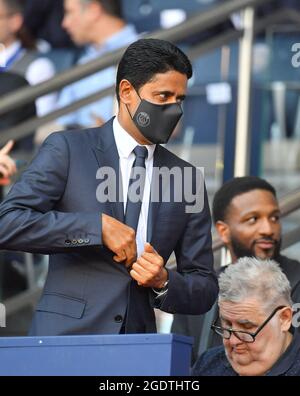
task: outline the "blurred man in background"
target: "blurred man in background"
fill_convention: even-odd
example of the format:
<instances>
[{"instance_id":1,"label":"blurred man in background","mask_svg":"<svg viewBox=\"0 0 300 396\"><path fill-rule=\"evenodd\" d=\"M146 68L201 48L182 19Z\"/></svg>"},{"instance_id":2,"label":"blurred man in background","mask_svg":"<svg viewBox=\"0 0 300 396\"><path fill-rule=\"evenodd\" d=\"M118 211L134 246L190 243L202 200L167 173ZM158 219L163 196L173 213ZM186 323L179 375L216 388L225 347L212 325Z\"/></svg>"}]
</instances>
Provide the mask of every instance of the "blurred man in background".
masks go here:
<instances>
[{"instance_id":1,"label":"blurred man in background","mask_svg":"<svg viewBox=\"0 0 300 396\"><path fill-rule=\"evenodd\" d=\"M53 63L46 57L41 57L36 47L35 42L28 34L24 26L24 2L21 0L0 0L0 43L4 46L2 66L0 68L0 73L14 73L22 77L31 85L35 85L45 81L53 77L55 73L55 69ZM56 105L57 95L52 93L44 96L36 100L36 111L38 116L43 116L52 111ZM9 75L4 75L4 84L0 88L1 93L8 93L16 89L16 85ZM18 148L31 151L33 148L33 143L32 138L18 143Z\"/></svg>"},{"instance_id":2,"label":"blurred man in background","mask_svg":"<svg viewBox=\"0 0 300 396\"><path fill-rule=\"evenodd\" d=\"M0 71L9 71L17 73L26 78L30 85L35 85L53 77L55 73L55 69L51 61L44 57L40 57L37 51L34 40L30 37L24 29L24 5L22 0L0 0L0 43L5 46L3 67L1 67ZM36 100L38 116L43 116L54 108L56 101L56 95L50 94Z\"/></svg>"},{"instance_id":3,"label":"blurred man in background","mask_svg":"<svg viewBox=\"0 0 300 396\"><path fill-rule=\"evenodd\" d=\"M68 32L75 44L79 46L87 46L84 53L77 64L84 64L105 54L125 46L136 40L137 36L134 26L128 24L122 19L121 4L121 0L65 0L65 13L63 21L63 27ZM103 89L113 86L116 72L115 67L110 67L95 74L81 80L68 86L62 91L58 105L59 108L66 106L77 100L81 99ZM73 113L60 118L57 122L64 127L73 127L74 125L82 127L100 126L114 115L114 98L111 96L100 100L81 109Z\"/></svg>"},{"instance_id":4,"label":"blurred man in background","mask_svg":"<svg viewBox=\"0 0 300 396\"><path fill-rule=\"evenodd\" d=\"M63 19L64 11L64 0L25 0L25 26L34 38L45 41L53 48L64 48L73 47L74 45L66 31L62 28L61 24Z\"/></svg>"}]
</instances>

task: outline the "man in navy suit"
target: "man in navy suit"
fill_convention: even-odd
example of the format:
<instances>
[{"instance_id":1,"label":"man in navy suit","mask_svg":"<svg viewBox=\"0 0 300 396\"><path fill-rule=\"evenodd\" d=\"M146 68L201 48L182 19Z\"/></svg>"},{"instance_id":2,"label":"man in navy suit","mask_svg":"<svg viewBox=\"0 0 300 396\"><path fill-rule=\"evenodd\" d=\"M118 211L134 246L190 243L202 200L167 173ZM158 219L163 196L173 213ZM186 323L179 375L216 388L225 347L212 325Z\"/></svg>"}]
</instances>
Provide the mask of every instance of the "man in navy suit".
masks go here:
<instances>
[{"instance_id":1,"label":"man in navy suit","mask_svg":"<svg viewBox=\"0 0 300 396\"><path fill-rule=\"evenodd\" d=\"M0 208L0 249L19 250L50 255L49 270L43 293L37 307L30 335L48 335L156 332L154 307L170 313L201 314L209 310L217 296L218 288L213 266L211 243L211 222L204 183L196 169L159 145L167 142L182 114L181 103L185 98L188 80L192 75L192 66L184 53L169 42L153 39L144 39L136 42L127 49L119 65L117 79L118 116L100 128L77 131L54 133L47 139L34 160L10 192ZM177 271L166 271L165 264L174 250L177 260ZM172 177L166 178L159 171L169 170ZM134 200L134 191L139 196Z\"/></svg>"}]
</instances>

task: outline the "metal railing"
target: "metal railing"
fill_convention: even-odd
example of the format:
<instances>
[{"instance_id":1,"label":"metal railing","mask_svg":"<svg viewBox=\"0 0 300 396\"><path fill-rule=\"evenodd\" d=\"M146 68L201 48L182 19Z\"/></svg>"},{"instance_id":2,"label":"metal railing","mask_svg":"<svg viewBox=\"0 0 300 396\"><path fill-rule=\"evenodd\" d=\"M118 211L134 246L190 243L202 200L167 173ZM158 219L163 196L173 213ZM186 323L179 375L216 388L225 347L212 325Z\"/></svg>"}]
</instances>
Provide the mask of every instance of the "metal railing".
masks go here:
<instances>
[{"instance_id":1,"label":"metal railing","mask_svg":"<svg viewBox=\"0 0 300 396\"><path fill-rule=\"evenodd\" d=\"M30 134L39 127L57 119L62 116L77 110L82 107L83 107L114 93L114 86L112 86L107 88L77 101L75 101L71 104L48 114L42 117L35 117L24 122L18 125L2 131L0 137L0 146L4 144L10 139L18 140ZM243 33L244 32L231 29L210 39L209 39L204 43L193 47L186 52L190 59L193 60L219 47L230 43L242 37ZM255 26L255 34L258 34L264 31L266 27L283 20L298 21L300 24L300 13L292 13L288 10L281 10L268 17L258 20ZM15 93L33 92L31 90L37 88L35 87L23 88ZM3 108L3 100L0 100L0 115ZM50 83L54 80L50 80L46 83ZM77 68L82 66L76 66Z\"/></svg>"},{"instance_id":2,"label":"metal railing","mask_svg":"<svg viewBox=\"0 0 300 396\"><path fill-rule=\"evenodd\" d=\"M75 67L68 71L64 72L50 80L37 85L33 87L22 88L16 92L6 96L0 103L0 115L32 101L39 97L62 88L67 85L109 67L117 64L122 56L126 47L120 49L107 54L98 59L82 65ZM233 13L244 9L249 6L253 7L262 6L275 0L232 0L205 12L201 12L179 25L167 30L161 30L145 36L146 37L157 38L177 42L185 39L202 32L223 22Z\"/></svg>"},{"instance_id":3,"label":"metal railing","mask_svg":"<svg viewBox=\"0 0 300 396\"><path fill-rule=\"evenodd\" d=\"M5 301L4 302L8 316L16 312L22 307L30 305L34 305L42 290L42 284L37 285L30 281L30 287L25 291ZM283 218L300 209L300 188L279 199L279 205L281 212ZM284 234L282 240L282 249L285 249L300 241L300 227L297 228ZM213 239L213 252L215 253L224 247L223 242L215 235ZM176 263L175 258L168 263L168 268L171 270L176 268ZM33 263L31 263L31 268L29 272L32 278L34 272L33 267ZM28 261L26 265L30 265Z\"/></svg>"},{"instance_id":4,"label":"metal railing","mask_svg":"<svg viewBox=\"0 0 300 396\"><path fill-rule=\"evenodd\" d=\"M52 79L35 86L23 88L9 94L4 98L0 100L0 116L30 102L41 96L58 90L73 82L77 81L106 68L117 64L122 56L126 47L120 49L105 55L100 58L85 64L77 66L69 70L58 75ZM234 13L249 7L256 8L275 0L233 0L217 6L212 9L189 18L186 22L167 30L161 30L145 36L146 37L158 38L175 42L178 42L200 33L225 21ZM112 93L113 87L96 93L59 110L51 113L44 117L32 119L18 126L1 132L0 141L0 145L4 143L9 139L20 139L30 134L38 127L56 119L61 116L93 102ZM243 31L236 31L232 29L217 36L203 44L194 47L187 53L192 60L205 53L239 38L243 36ZM273 18L267 18L258 23L256 33L266 28L266 24L277 22L288 14L281 12L273 15Z\"/></svg>"},{"instance_id":5,"label":"metal railing","mask_svg":"<svg viewBox=\"0 0 300 396\"><path fill-rule=\"evenodd\" d=\"M106 55L98 59L83 65L77 66L70 70L59 75L48 81L35 86L21 89L8 95L0 101L0 116L10 111L34 100L39 97L62 88L66 85L100 71L117 63L124 52L124 48ZM209 28L213 27L224 21L233 13L249 7L257 7L271 2L273 0L233 0L193 17L182 24L171 29L157 32L147 36L177 42L204 31ZM74 110L113 93L113 87L110 87L41 118L32 119L13 128L1 132L0 145L12 138L17 139L27 135L40 126ZM193 47L187 52L192 60L205 53L242 37L245 32L232 29L216 35L202 44ZM6 301L7 313L11 315L22 307L34 303L41 290L41 286L31 285L30 289ZM285 19L300 22L300 13L283 10L257 21L254 28L256 33L260 33L271 24L279 22ZM296 210L300 209L300 189L279 200L283 217ZM298 229L283 236L283 246L287 248L299 240L299 231ZM214 252L222 248L224 244L214 237L213 248Z\"/></svg>"}]
</instances>

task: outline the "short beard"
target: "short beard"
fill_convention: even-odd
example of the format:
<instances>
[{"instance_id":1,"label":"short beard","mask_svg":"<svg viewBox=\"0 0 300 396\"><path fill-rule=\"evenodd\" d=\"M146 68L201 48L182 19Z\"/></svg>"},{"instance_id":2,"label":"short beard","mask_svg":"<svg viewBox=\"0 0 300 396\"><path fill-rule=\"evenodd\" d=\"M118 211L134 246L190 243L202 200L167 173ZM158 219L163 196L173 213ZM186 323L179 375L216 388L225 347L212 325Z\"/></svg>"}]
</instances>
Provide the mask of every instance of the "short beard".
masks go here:
<instances>
[{"instance_id":1,"label":"short beard","mask_svg":"<svg viewBox=\"0 0 300 396\"><path fill-rule=\"evenodd\" d=\"M254 251L255 243L256 241L253 242L250 248L249 248L236 238L232 236L231 241L232 249L237 259L244 257L255 257L255 249ZM279 258L281 247L281 238L279 241L275 241L275 247L273 255L269 258L275 260Z\"/></svg>"}]
</instances>

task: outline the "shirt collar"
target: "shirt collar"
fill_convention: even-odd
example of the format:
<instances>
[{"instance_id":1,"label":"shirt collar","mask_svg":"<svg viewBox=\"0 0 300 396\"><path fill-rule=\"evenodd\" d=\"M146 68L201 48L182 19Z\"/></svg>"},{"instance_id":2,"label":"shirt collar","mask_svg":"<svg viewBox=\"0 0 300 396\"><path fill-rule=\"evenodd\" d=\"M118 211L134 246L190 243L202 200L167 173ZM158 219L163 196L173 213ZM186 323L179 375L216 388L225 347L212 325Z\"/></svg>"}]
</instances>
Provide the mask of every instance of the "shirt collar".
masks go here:
<instances>
[{"instance_id":1,"label":"shirt collar","mask_svg":"<svg viewBox=\"0 0 300 396\"><path fill-rule=\"evenodd\" d=\"M140 145L139 144L120 124L117 117L116 116L113 123L113 127L114 135L119 155L120 158L128 159L129 157L132 153L136 146ZM156 146L155 144L151 145L145 145L146 149L147 147L148 155L147 160L151 160L153 158Z\"/></svg>"},{"instance_id":2,"label":"shirt collar","mask_svg":"<svg viewBox=\"0 0 300 396\"><path fill-rule=\"evenodd\" d=\"M13 43L5 48L5 57L6 61L7 61L16 54L17 51L21 48L21 44L18 40Z\"/></svg>"}]
</instances>

